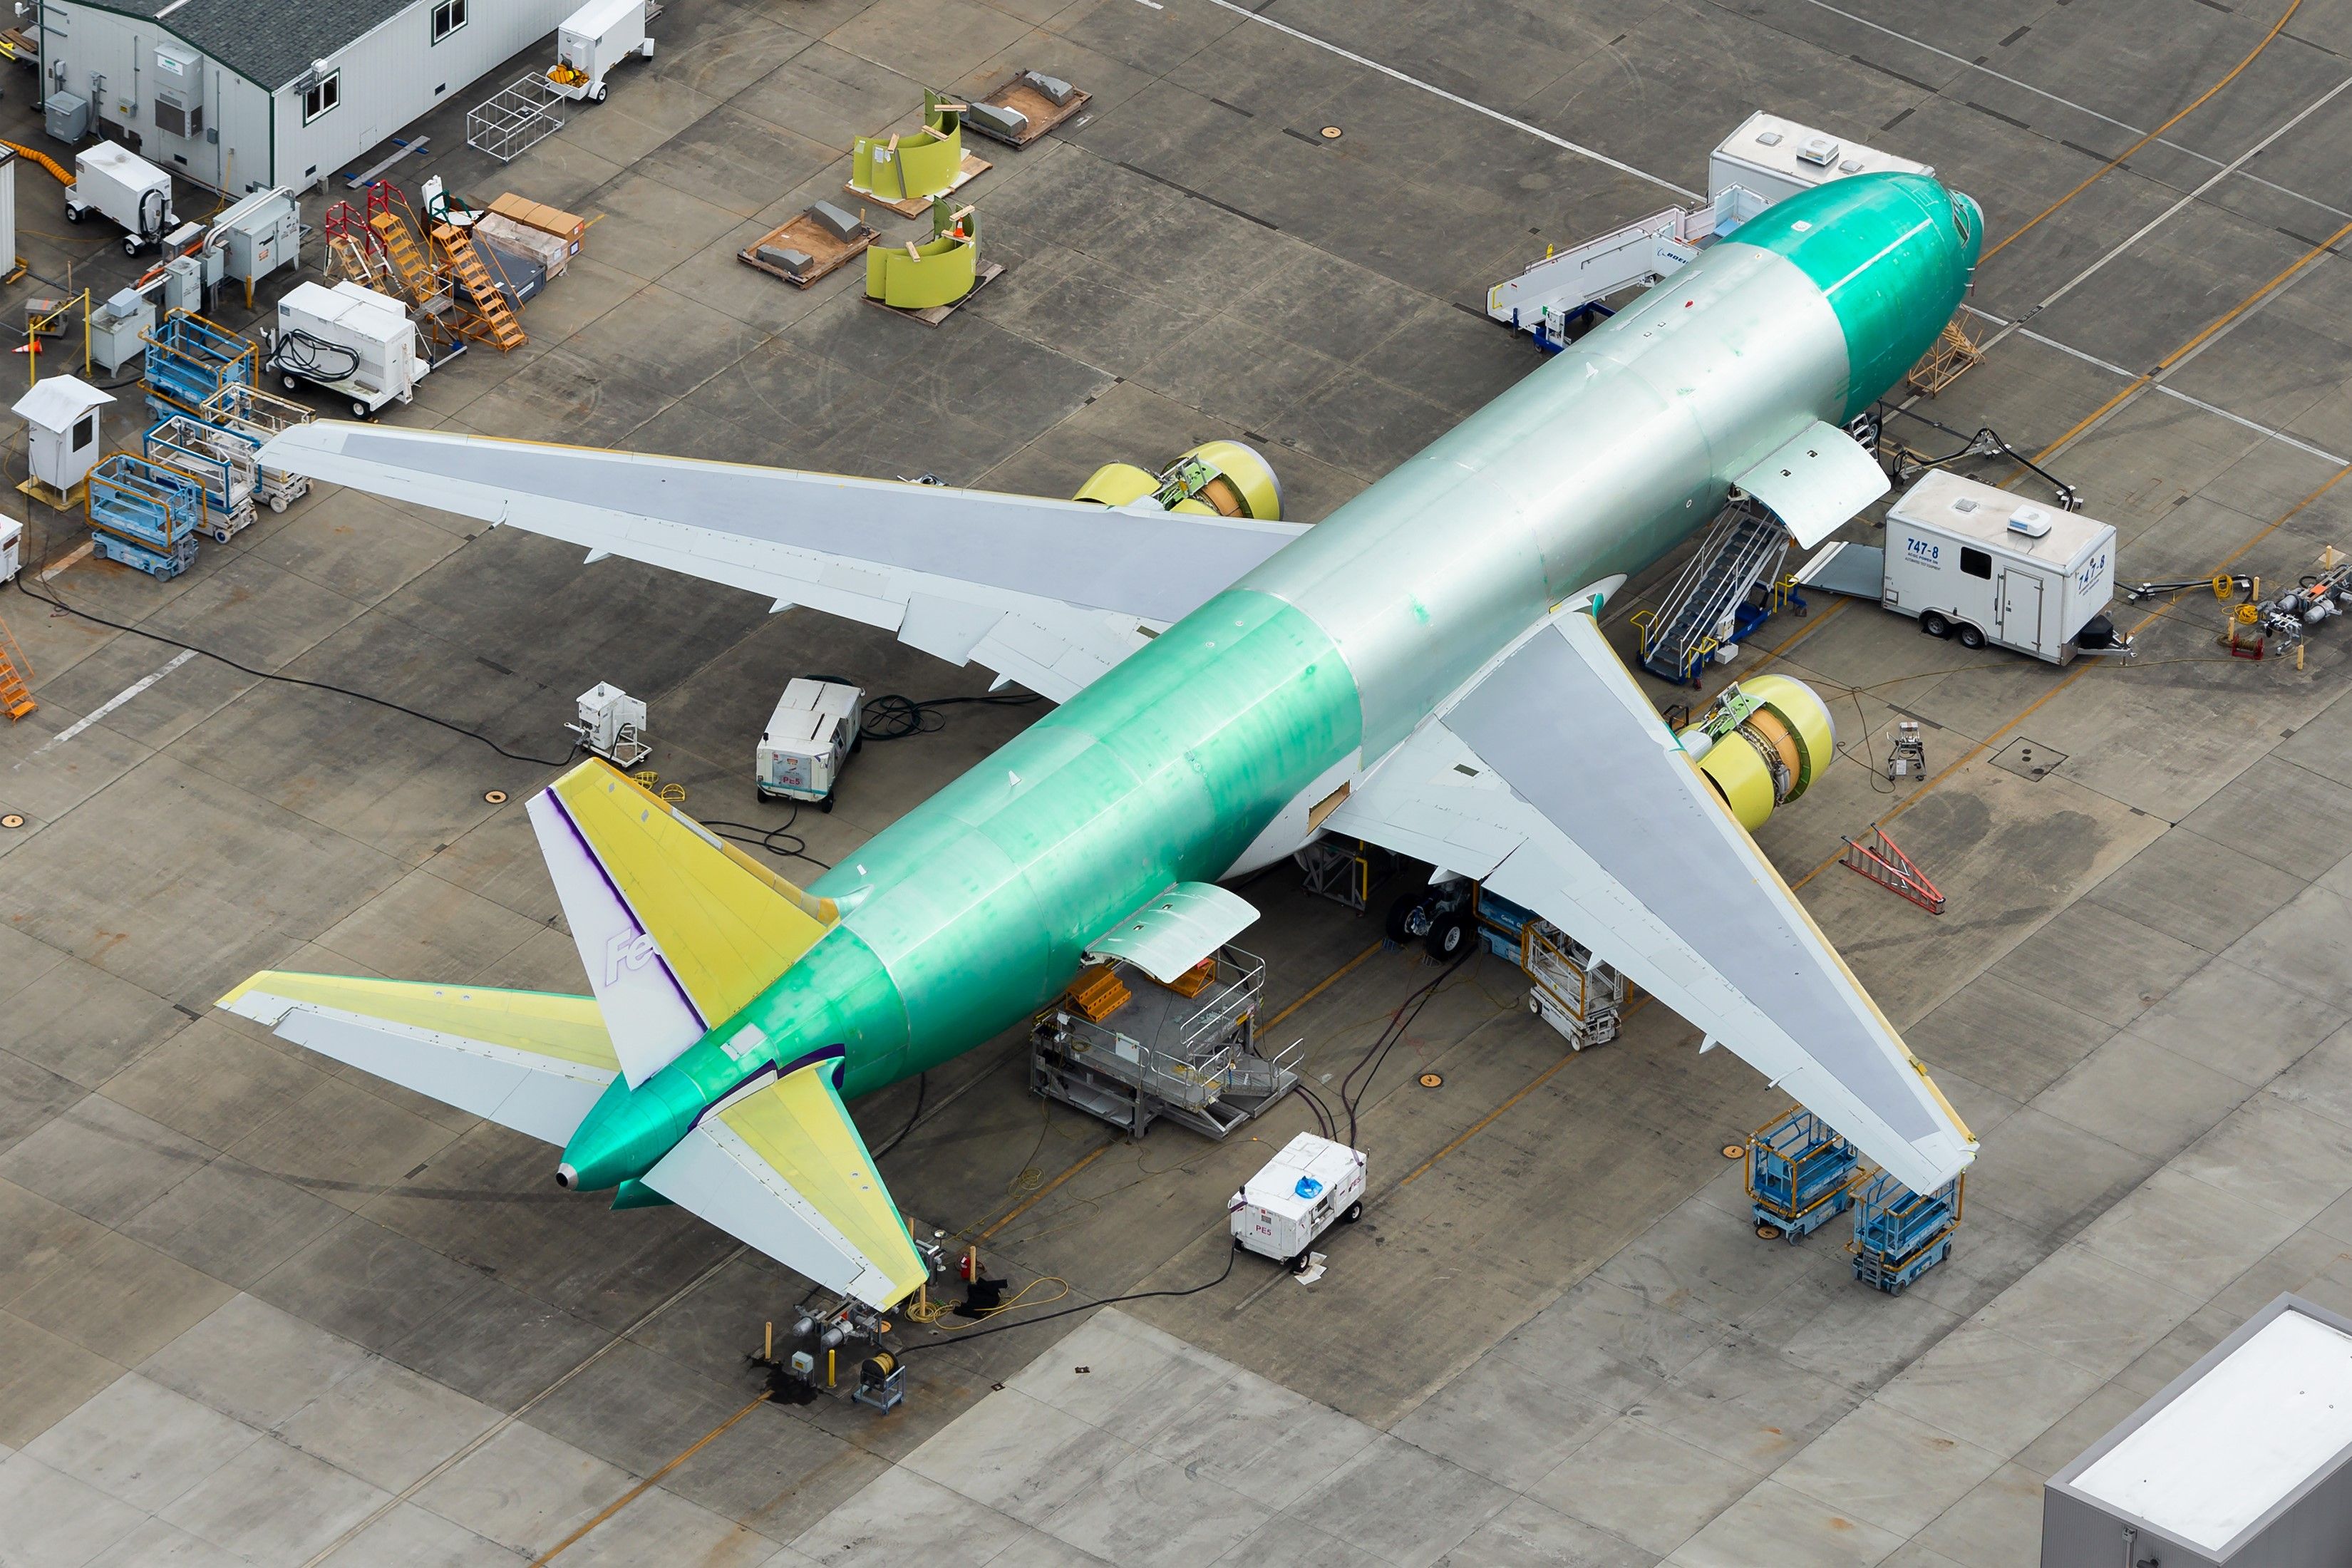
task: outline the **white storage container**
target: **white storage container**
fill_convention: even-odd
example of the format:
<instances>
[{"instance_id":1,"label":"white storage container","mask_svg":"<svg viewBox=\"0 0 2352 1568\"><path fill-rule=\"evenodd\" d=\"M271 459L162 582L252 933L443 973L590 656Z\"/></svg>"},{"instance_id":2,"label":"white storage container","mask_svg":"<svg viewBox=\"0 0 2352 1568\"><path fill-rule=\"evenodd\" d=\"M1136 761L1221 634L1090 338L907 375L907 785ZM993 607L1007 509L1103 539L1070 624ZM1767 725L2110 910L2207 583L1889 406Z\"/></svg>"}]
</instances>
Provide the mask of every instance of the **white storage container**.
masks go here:
<instances>
[{"instance_id":1,"label":"white storage container","mask_svg":"<svg viewBox=\"0 0 2352 1568\"><path fill-rule=\"evenodd\" d=\"M65 195L65 213L68 222L79 223L94 210L126 229L125 248L132 254L159 240L179 222L172 207L171 178L168 173L110 141L76 153L76 179Z\"/></svg>"},{"instance_id":2,"label":"white storage container","mask_svg":"<svg viewBox=\"0 0 2352 1568\"><path fill-rule=\"evenodd\" d=\"M2114 592L2117 531L2108 525L1938 469L1923 477L1893 505L1886 516L1882 604L1888 609L1921 619L1927 629L1972 646L1981 641L2063 665L2082 652L2110 650L2079 646L2085 626L2105 613Z\"/></svg>"},{"instance_id":3,"label":"white storage container","mask_svg":"<svg viewBox=\"0 0 2352 1568\"><path fill-rule=\"evenodd\" d=\"M21 568L21 555L22 524L12 519L0 518L0 584L5 584L16 576Z\"/></svg>"},{"instance_id":4,"label":"white storage container","mask_svg":"<svg viewBox=\"0 0 2352 1568\"><path fill-rule=\"evenodd\" d=\"M327 288L307 281L299 283L279 300L270 363L291 389L307 382L350 396L355 413L363 417L391 401L409 402L416 382L430 369L418 351L416 331L403 302L346 280Z\"/></svg>"},{"instance_id":5,"label":"white storage container","mask_svg":"<svg viewBox=\"0 0 2352 1568\"><path fill-rule=\"evenodd\" d=\"M782 798L814 803L827 812L845 758L858 746L864 694L860 689L842 683L803 678L791 681L772 715L755 752L755 782L761 799Z\"/></svg>"},{"instance_id":6,"label":"white storage container","mask_svg":"<svg viewBox=\"0 0 2352 1568\"><path fill-rule=\"evenodd\" d=\"M602 101L607 95L606 74L631 53L651 58L655 46L646 34L646 0L592 0L562 23L558 30L558 65L549 77L555 90L567 98Z\"/></svg>"},{"instance_id":7,"label":"white storage container","mask_svg":"<svg viewBox=\"0 0 2352 1568\"><path fill-rule=\"evenodd\" d=\"M1712 198L1734 184L1756 194L1769 204L1828 182L1859 174L1897 172L1933 175L1933 166L1885 153L1760 110L1755 113L1709 154L1709 191Z\"/></svg>"},{"instance_id":8,"label":"white storage container","mask_svg":"<svg viewBox=\"0 0 2352 1568\"><path fill-rule=\"evenodd\" d=\"M1360 1152L1315 1134L1301 1132L1244 1185L1229 1205L1230 1233L1239 1247L1297 1268L1302 1265L1314 1242L1333 1226L1360 1217L1365 1188L1366 1156Z\"/></svg>"}]
</instances>

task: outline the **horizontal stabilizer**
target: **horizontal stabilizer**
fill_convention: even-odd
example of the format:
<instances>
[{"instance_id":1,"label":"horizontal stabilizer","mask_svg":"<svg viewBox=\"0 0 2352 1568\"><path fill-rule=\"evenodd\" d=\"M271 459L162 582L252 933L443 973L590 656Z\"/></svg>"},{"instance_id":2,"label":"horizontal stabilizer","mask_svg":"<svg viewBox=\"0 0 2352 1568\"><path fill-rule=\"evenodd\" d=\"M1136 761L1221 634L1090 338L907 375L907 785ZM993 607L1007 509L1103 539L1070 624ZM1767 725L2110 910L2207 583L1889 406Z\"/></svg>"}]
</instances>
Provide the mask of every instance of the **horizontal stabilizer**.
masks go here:
<instances>
[{"instance_id":1,"label":"horizontal stabilizer","mask_svg":"<svg viewBox=\"0 0 2352 1568\"><path fill-rule=\"evenodd\" d=\"M914 1291L927 1278L927 1268L836 1090L837 1051L809 1061L708 1116L645 1176L644 1184L826 1289L851 1295L877 1309L887 1309Z\"/></svg>"},{"instance_id":2,"label":"horizontal stabilizer","mask_svg":"<svg viewBox=\"0 0 2352 1568\"><path fill-rule=\"evenodd\" d=\"M772 874L602 760L591 759L530 799L527 809L624 1072L633 1089L755 997L823 935L832 908Z\"/></svg>"},{"instance_id":3,"label":"horizontal stabilizer","mask_svg":"<svg viewBox=\"0 0 2352 1568\"><path fill-rule=\"evenodd\" d=\"M1129 963L1163 984L1173 982L1255 921L1260 911L1236 894L1212 883L1182 882L1172 884L1089 944L1084 956L1090 961L1109 958Z\"/></svg>"},{"instance_id":4,"label":"horizontal stabilizer","mask_svg":"<svg viewBox=\"0 0 2352 1568\"><path fill-rule=\"evenodd\" d=\"M562 1145L618 1072L618 1062L594 1001L589 997L364 978L263 971L221 998L217 1006L272 1027L278 1037L446 1104L553 1144Z\"/></svg>"}]
</instances>

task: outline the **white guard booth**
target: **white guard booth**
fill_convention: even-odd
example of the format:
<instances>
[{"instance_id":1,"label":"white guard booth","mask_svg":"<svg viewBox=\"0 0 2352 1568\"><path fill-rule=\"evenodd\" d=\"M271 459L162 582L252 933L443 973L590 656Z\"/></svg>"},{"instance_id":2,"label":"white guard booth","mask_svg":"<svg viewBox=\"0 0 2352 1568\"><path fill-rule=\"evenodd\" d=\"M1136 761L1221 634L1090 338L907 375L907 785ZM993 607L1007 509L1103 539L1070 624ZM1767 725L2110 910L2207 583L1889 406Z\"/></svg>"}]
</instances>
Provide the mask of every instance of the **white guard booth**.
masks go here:
<instances>
[{"instance_id":1,"label":"white guard booth","mask_svg":"<svg viewBox=\"0 0 2352 1568\"><path fill-rule=\"evenodd\" d=\"M100 411L113 396L69 374L58 374L37 382L12 408L28 426L28 464L34 493L59 506L82 483L103 454Z\"/></svg>"},{"instance_id":2,"label":"white guard booth","mask_svg":"<svg viewBox=\"0 0 2352 1568\"><path fill-rule=\"evenodd\" d=\"M2336 1568L2352 1541L2352 1321L2292 1295L2280 1296L2045 1484L2041 1568L2109 1568L2154 1563L2165 1568Z\"/></svg>"}]
</instances>

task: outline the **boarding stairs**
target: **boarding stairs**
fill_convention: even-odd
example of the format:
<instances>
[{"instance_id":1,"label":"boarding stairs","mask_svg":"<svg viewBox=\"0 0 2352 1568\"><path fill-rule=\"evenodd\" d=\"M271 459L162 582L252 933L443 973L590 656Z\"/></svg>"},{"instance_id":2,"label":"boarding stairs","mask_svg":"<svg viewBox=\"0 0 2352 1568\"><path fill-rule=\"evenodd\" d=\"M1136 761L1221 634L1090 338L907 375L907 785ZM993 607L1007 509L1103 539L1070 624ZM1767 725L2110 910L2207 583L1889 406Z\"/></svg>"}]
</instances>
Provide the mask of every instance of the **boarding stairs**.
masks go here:
<instances>
[{"instance_id":1,"label":"boarding stairs","mask_svg":"<svg viewBox=\"0 0 2352 1568\"><path fill-rule=\"evenodd\" d=\"M12 722L21 720L36 710L37 705L29 689L31 668L4 623L0 621L0 711Z\"/></svg>"},{"instance_id":2,"label":"boarding stairs","mask_svg":"<svg viewBox=\"0 0 2352 1568\"><path fill-rule=\"evenodd\" d=\"M331 279L346 279L372 289L394 295L401 290L384 251L363 212L346 202L338 202L328 207L320 223L328 255L325 271Z\"/></svg>"},{"instance_id":3,"label":"boarding stairs","mask_svg":"<svg viewBox=\"0 0 2352 1568\"><path fill-rule=\"evenodd\" d=\"M431 234L436 248L446 258L450 271L467 295L472 312L470 319L461 319L459 330L467 335L490 342L503 353L523 346L528 338L481 255L465 231L448 223L435 224Z\"/></svg>"},{"instance_id":4,"label":"boarding stairs","mask_svg":"<svg viewBox=\"0 0 2352 1568\"><path fill-rule=\"evenodd\" d=\"M1769 599L1780 583L1780 569L1792 540L1782 524L1753 501L1742 500L1721 511L1655 611L1643 611L1633 617L1640 637L1640 659L1645 669L1671 682L1698 685L1700 672L1719 647L1743 635L1769 611L1750 604L1750 595L1761 585Z\"/></svg>"},{"instance_id":5,"label":"boarding stairs","mask_svg":"<svg viewBox=\"0 0 2352 1568\"><path fill-rule=\"evenodd\" d=\"M430 260L419 237L424 228L396 186L384 180L371 184L366 195L367 224L392 275L393 286L383 290L404 299L427 343L428 358L437 364L458 338L454 281Z\"/></svg>"},{"instance_id":6,"label":"boarding stairs","mask_svg":"<svg viewBox=\"0 0 2352 1568\"><path fill-rule=\"evenodd\" d=\"M1580 318L1611 312L1601 302L1612 295L1654 285L1764 208L1766 199L1742 187L1727 186L1709 202L1696 208L1669 207L1565 250L1556 249L1488 291L1487 315L1534 335L1538 346L1551 353L1566 346L1566 331Z\"/></svg>"}]
</instances>

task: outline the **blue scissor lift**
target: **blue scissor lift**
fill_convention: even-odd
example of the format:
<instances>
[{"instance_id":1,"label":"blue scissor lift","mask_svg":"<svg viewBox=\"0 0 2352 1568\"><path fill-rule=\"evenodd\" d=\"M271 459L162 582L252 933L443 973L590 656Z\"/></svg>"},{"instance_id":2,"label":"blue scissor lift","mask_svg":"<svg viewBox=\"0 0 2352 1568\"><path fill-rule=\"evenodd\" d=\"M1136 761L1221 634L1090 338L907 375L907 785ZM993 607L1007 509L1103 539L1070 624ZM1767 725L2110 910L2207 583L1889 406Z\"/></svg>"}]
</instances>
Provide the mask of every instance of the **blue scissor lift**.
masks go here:
<instances>
[{"instance_id":1,"label":"blue scissor lift","mask_svg":"<svg viewBox=\"0 0 2352 1568\"><path fill-rule=\"evenodd\" d=\"M152 331L142 334L146 348L144 379L148 405L159 421L183 414L204 417L205 405L230 384L258 385L258 351L251 342L189 310L174 310Z\"/></svg>"},{"instance_id":2,"label":"blue scissor lift","mask_svg":"<svg viewBox=\"0 0 2352 1568\"><path fill-rule=\"evenodd\" d=\"M1851 1207L1858 1154L1846 1140L1811 1112L1799 1107L1753 1132L1747 1142L1747 1184L1759 1236L1798 1241Z\"/></svg>"},{"instance_id":3,"label":"blue scissor lift","mask_svg":"<svg viewBox=\"0 0 2352 1568\"><path fill-rule=\"evenodd\" d=\"M130 454L116 454L99 465L89 476L87 491L94 554L100 559L117 561L165 581L184 572L196 557L199 533L206 524L206 510L203 487L191 478Z\"/></svg>"},{"instance_id":4,"label":"blue scissor lift","mask_svg":"<svg viewBox=\"0 0 2352 1568\"><path fill-rule=\"evenodd\" d=\"M1884 1172L1862 1184L1856 1198L1853 1264L1856 1278L1888 1294L1897 1295L1949 1255L1953 1234L1961 1217L1965 1176L1958 1176L1928 1194L1915 1194Z\"/></svg>"}]
</instances>

